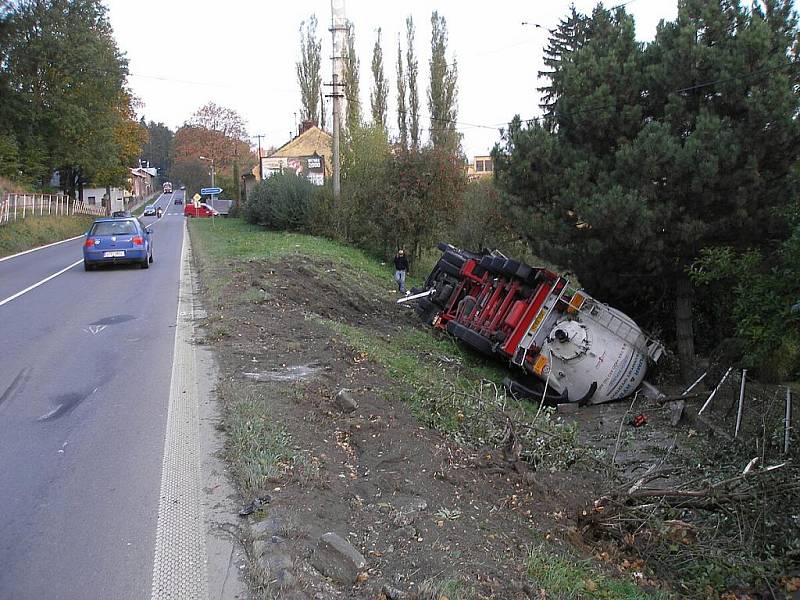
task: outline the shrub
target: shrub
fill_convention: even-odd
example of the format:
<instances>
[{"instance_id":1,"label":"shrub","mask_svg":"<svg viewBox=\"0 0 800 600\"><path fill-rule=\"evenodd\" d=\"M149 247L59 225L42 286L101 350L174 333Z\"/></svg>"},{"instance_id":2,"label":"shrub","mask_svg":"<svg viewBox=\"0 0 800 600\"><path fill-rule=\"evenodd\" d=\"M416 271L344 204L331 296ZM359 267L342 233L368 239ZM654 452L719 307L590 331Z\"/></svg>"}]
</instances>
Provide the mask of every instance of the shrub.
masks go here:
<instances>
[{"instance_id":1,"label":"shrub","mask_svg":"<svg viewBox=\"0 0 800 600\"><path fill-rule=\"evenodd\" d=\"M274 175L259 183L253 188L250 198L242 211L245 218L248 222L262 225L271 229L296 231L308 229L314 190L314 186L304 178L298 177L291 173L283 173Z\"/></svg>"}]
</instances>

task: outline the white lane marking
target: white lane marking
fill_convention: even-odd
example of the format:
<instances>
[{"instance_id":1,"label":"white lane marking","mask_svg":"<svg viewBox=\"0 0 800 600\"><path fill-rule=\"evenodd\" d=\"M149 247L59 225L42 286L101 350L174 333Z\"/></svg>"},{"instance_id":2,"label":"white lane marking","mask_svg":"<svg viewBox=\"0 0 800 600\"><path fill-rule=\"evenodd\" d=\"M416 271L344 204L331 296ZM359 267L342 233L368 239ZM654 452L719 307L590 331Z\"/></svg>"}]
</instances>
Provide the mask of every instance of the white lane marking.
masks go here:
<instances>
[{"instance_id":1,"label":"white lane marking","mask_svg":"<svg viewBox=\"0 0 800 600\"><path fill-rule=\"evenodd\" d=\"M81 259L68 266L30 286L0 301L0 306L2 306L38 287L82 263L84 259Z\"/></svg>"},{"instance_id":2,"label":"white lane marking","mask_svg":"<svg viewBox=\"0 0 800 600\"><path fill-rule=\"evenodd\" d=\"M151 592L151 600L207 600L207 554L202 505L200 501L200 485L198 391L195 373L197 368L195 348L191 341L193 326L193 303L190 278L191 266L186 251L186 234L184 225L181 254L180 281L172 371L164 449Z\"/></svg>"},{"instance_id":3,"label":"white lane marking","mask_svg":"<svg viewBox=\"0 0 800 600\"><path fill-rule=\"evenodd\" d=\"M84 234L82 234L77 236L66 239L31 249L8 256L0 258L0 262L8 260L31 253L40 250L71 241L84 237Z\"/></svg>"}]
</instances>

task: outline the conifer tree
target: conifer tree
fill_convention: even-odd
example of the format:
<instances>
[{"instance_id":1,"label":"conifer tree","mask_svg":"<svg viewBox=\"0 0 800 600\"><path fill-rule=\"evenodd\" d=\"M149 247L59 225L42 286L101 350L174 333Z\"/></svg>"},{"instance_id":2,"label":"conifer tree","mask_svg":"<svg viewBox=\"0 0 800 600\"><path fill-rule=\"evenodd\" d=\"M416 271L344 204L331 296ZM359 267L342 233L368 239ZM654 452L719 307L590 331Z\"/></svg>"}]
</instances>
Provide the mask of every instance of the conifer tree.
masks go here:
<instances>
[{"instance_id":1,"label":"conifer tree","mask_svg":"<svg viewBox=\"0 0 800 600\"><path fill-rule=\"evenodd\" d=\"M586 42L588 17L577 12L573 3L568 15L562 19L556 27L549 31L550 35L547 46L544 51L543 63L551 70L538 72L538 76L550 79L550 84L536 89L543 95L540 106L548 123L554 123L552 119L559 93L556 86L558 81L558 73L563 63L569 60L570 55L579 49Z\"/></svg>"},{"instance_id":2,"label":"conifer tree","mask_svg":"<svg viewBox=\"0 0 800 600\"><path fill-rule=\"evenodd\" d=\"M573 271L591 292L646 324L656 324L675 341L684 377L688 379L694 360L694 342L723 334L709 327L696 337L696 317L717 307L698 305L688 272L704 249L721 246L765 252L788 236L785 214L798 193L796 167L800 154L798 67L793 51L798 32L796 16L786 0L769 0L753 10L725 0L679 0L677 20L660 24L654 41L646 47L636 40L633 19L621 7L613 12L598 6L587 25L591 35L554 71L553 84L557 94L553 126L513 121L505 137L504 147L494 150L497 181L511 194L509 211L537 254Z\"/></svg>"}]
</instances>

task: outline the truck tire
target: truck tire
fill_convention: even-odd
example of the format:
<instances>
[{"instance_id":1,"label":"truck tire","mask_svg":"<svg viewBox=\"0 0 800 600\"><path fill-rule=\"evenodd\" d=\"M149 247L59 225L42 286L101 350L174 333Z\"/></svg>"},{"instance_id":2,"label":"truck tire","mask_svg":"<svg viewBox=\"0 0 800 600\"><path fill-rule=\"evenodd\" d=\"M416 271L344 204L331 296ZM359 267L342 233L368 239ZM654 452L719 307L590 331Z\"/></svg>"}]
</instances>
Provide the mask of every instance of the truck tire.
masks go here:
<instances>
[{"instance_id":1,"label":"truck tire","mask_svg":"<svg viewBox=\"0 0 800 600\"><path fill-rule=\"evenodd\" d=\"M490 340L476 332L454 321L450 321L447 325L447 331L482 354L491 355L493 352L493 345Z\"/></svg>"},{"instance_id":2,"label":"truck tire","mask_svg":"<svg viewBox=\"0 0 800 600\"><path fill-rule=\"evenodd\" d=\"M452 264L441 259L437 265L438 269L443 272L454 277L460 277L461 267Z\"/></svg>"},{"instance_id":3,"label":"truck tire","mask_svg":"<svg viewBox=\"0 0 800 600\"><path fill-rule=\"evenodd\" d=\"M522 266L520 262L515 260L510 259L505 261L501 269L501 273L507 277L516 277L518 269Z\"/></svg>"},{"instance_id":4,"label":"truck tire","mask_svg":"<svg viewBox=\"0 0 800 600\"><path fill-rule=\"evenodd\" d=\"M464 264L466 262L466 258L461 255L451 251L446 251L440 260L442 260L456 266L460 269Z\"/></svg>"}]
</instances>

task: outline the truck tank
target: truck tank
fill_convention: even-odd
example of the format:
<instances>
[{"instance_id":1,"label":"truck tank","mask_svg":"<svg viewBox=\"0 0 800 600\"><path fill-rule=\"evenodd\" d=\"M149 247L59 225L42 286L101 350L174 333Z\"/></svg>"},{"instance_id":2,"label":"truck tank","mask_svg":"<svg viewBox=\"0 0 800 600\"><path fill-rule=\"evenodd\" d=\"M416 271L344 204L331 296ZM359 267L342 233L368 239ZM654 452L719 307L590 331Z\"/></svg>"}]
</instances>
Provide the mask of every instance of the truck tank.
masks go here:
<instances>
[{"instance_id":1,"label":"truck tank","mask_svg":"<svg viewBox=\"0 0 800 600\"><path fill-rule=\"evenodd\" d=\"M632 319L620 311L597 301L585 292L569 286L569 280L545 268L533 267L507 257L498 251L478 253L462 250L448 244L438 244L442 254L422 288L415 288L411 297L421 318L436 329L447 331L480 352L508 360L523 377L505 382L512 392L530 396L545 395L550 402L600 403L625 397L634 392L644 379L649 364L657 361L663 352L663 345L645 335Z\"/></svg>"}]
</instances>

